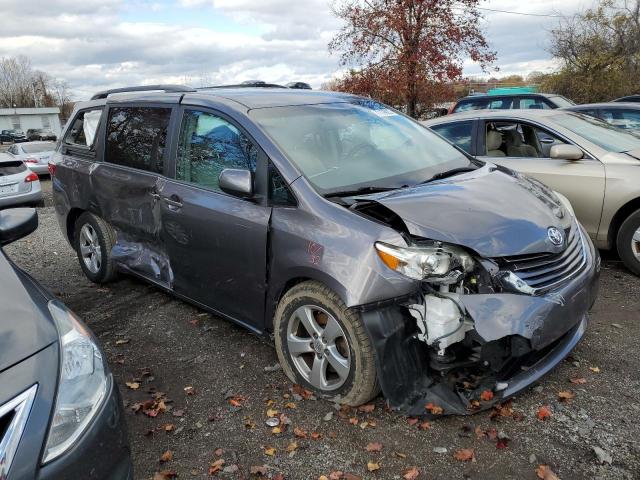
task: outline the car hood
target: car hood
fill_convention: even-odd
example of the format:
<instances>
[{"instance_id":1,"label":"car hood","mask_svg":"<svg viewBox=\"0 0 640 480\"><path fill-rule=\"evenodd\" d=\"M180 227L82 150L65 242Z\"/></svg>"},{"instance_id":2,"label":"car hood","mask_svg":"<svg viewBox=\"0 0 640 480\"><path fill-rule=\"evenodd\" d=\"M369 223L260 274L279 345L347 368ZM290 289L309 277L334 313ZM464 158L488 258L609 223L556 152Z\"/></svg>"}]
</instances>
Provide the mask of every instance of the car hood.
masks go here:
<instances>
[{"instance_id":1,"label":"car hood","mask_svg":"<svg viewBox=\"0 0 640 480\"><path fill-rule=\"evenodd\" d=\"M464 246L484 257L499 257L543 252L558 253L565 245L556 246L551 243L548 233L550 226L565 231L571 227L573 218L555 194L544 185L521 174L502 167L488 164L483 169L414 187L371 196L366 199L376 201L396 214L403 220L410 234L421 237Z\"/></svg>"},{"instance_id":2,"label":"car hood","mask_svg":"<svg viewBox=\"0 0 640 480\"><path fill-rule=\"evenodd\" d=\"M58 340L57 330L49 314L47 306L48 300L32 279L11 264L4 254L0 251L0 301L2 308L0 312L0 373Z\"/></svg>"}]
</instances>

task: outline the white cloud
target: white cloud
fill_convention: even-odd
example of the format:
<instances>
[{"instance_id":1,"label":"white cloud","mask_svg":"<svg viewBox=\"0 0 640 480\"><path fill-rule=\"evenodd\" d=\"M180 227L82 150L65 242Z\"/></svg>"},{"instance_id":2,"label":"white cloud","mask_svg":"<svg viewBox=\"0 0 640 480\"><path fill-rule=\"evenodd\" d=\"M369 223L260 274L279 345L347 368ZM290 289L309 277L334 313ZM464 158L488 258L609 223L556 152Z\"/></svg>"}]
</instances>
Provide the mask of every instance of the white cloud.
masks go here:
<instances>
[{"instance_id":1,"label":"white cloud","mask_svg":"<svg viewBox=\"0 0 640 480\"><path fill-rule=\"evenodd\" d=\"M317 87L339 70L338 59L329 55L326 45L340 25L330 12L330 0L310 0L295 2L288 0L185 0L85 0L14 1L0 0L1 23L0 36L0 56L26 55L32 58L34 66L56 77L68 80L79 98L86 98L96 90L125 85L191 81L197 84L201 76L214 83L226 83L258 78L283 83L294 80L306 81ZM548 18L519 16L487 12L483 23L491 47L498 51L498 64L504 74L551 68L553 64L544 49L548 31L558 20ZM481 4L486 7L546 14L558 12L572 13L581 5L581 0L531 0L523 6L521 1L495 0ZM464 70L469 74L480 73L476 66L469 64Z\"/></svg>"}]
</instances>

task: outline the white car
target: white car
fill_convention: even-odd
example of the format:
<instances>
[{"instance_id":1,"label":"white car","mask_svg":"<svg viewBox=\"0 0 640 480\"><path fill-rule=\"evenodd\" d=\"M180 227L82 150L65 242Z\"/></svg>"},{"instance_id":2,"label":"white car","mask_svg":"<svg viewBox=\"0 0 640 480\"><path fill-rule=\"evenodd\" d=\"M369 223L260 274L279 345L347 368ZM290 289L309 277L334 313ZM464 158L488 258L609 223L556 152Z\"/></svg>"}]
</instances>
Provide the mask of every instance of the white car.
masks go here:
<instances>
[{"instance_id":1,"label":"white car","mask_svg":"<svg viewBox=\"0 0 640 480\"><path fill-rule=\"evenodd\" d=\"M41 186L37 174L29 169L21 160L16 159L9 155L0 153L0 208L5 207L26 204L38 205L42 203L42 195Z\"/></svg>"},{"instance_id":2,"label":"white car","mask_svg":"<svg viewBox=\"0 0 640 480\"><path fill-rule=\"evenodd\" d=\"M29 169L39 175L48 174L48 164L55 151L55 142L37 141L32 142L18 143L13 145L8 149L8 153L15 159L19 159L25 163Z\"/></svg>"}]
</instances>

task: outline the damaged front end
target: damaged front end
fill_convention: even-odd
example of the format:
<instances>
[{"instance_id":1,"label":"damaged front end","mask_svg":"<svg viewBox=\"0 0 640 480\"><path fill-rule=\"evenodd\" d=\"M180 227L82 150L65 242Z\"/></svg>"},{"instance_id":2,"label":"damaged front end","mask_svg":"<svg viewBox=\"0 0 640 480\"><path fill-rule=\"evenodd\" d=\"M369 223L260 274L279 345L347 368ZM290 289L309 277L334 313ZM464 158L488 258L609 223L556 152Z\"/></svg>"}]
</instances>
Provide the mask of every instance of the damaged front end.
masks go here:
<instances>
[{"instance_id":1,"label":"damaged front end","mask_svg":"<svg viewBox=\"0 0 640 480\"><path fill-rule=\"evenodd\" d=\"M418 290L414 296L390 304L360 307L364 321L375 346L381 387L391 407L411 416L426 415L470 414L488 408L514 395L537 381L568 355L584 334L587 322L587 313L598 295L599 257L587 235L575 222L567 232L566 248L562 252L521 255L511 257L483 258L459 246L408 236L408 248L376 243L377 254L387 267L417 281Z\"/></svg>"}]
</instances>

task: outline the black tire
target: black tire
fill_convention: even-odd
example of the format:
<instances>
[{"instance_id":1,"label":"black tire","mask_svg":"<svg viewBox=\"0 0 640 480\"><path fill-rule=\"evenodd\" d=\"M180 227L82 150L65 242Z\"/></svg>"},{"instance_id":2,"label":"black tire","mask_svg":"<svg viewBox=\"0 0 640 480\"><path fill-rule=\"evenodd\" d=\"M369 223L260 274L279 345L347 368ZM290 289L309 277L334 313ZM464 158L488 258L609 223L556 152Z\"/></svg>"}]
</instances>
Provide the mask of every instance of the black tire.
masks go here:
<instances>
[{"instance_id":1,"label":"black tire","mask_svg":"<svg viewBox=\"0 0 640 480\"><path fill-rule=\"evenodd\" d=\"M365 403L377 395L380 390L376 372L374 348L364 326L359 313L348 309L337 294L319 282L307 281L292 287L281 299L276 310L274 321L275 345L279 361L284 371L291 381L298 384L322 397L348 405L355 406ZM342 349L349 352L349 374L345 375L339 388L324 390L313 385L301 374L290 353L287 338L290 322L296 322L294 313L303 306L318 307L332 316L340 326L342 335L335 343L341 342ZM314 351L303 355L311 355L311 364L323 354ZM327 373L331 372L333 367L328 366ZM323 315L322 311L316 313Z\"/></svg>"},{"instance_id":2,"label":"black tire","mask_svg":"<svg viewBox=\"0 0 640 480\"><path fill-rule=\"evenodd\" d=\"M635 274L640 276L640 258L636 255L640 255L640 242L633 242L634 234L640 230L640 210L637 210L626 219L621 226L618 232L616 241L618 253L626 267Z\"/></svg>"},{"instance_id":3,"label":"black tire","mask_svg":"<svg viewBox=\"0 0 640 480\"><path fill-rule=\"evenodd\" d=\"M116 278L117 274L117 267L111 255L111 250L116 242L116 235L114 229L101 218L86 211L78 217L74 227L74 247L76 251L81 268L88 279L95 283L101 284L110 282ZM92 271L84 260L81 247L81 235L82 229L86 226L95 233L100 249L100 261L96 271Z\"/></svg>"}]
</instances>

